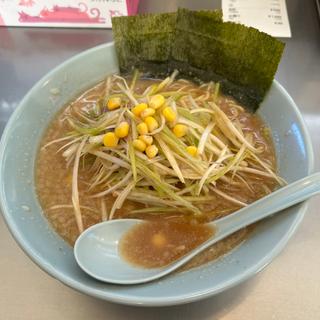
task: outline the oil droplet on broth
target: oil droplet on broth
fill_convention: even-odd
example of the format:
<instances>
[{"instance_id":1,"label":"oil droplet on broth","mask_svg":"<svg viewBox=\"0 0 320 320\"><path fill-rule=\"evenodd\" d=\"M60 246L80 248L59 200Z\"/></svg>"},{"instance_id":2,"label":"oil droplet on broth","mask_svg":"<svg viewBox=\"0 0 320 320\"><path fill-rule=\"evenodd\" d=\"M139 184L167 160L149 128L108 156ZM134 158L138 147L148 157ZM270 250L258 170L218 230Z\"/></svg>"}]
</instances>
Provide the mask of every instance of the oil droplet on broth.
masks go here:
<instances>
[{"instance_id":1,"label":"oil droplet on broth","mask_svg":"<svg viewBox=\"0 0 320 320\"><path fill-rule=\"evenodd\" d=\"M155 268L164 266L178 259L210 238L214 233L214 229L208 225L181 220L182 221L154 221L144 222L130 229L121 239L119 244L120 254L125 260L134 265L147 268Z\"/></svg>"}]
</instances>

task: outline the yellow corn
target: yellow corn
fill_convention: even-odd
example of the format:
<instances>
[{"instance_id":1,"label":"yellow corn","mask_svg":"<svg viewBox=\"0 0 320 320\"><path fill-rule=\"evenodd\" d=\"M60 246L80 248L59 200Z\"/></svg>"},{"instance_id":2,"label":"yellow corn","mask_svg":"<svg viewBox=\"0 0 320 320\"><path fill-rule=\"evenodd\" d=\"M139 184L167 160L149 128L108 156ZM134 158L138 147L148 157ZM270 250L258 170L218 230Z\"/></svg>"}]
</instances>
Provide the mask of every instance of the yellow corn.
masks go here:
<instances>
[{"instance_id":1,"label":"yellow corn","mask_svg":"<svg viewBox=\"0 0 320 320\"><path fill-rule=\"evenodd\" d=\"M132 110L132 111L134 114L135 115L138 117L140 116L141 112L148 108L148 105L145 103L139 103L141 104L137 104Z\"/></svg>"},{"instance_id":2,"label":"yellow corn","mask_svg":"<svg viewBox=\"0 0 320 320\"><path fill-rule=\"evenodd\" d=\"M172 122L176 120L176 114L172 108L170 107L165 107L162 112L163 115L167 121Z\"/></svg>"},{"instance_id":3,"label":"yellow corn","mask_svg":"<svg viewBox=\"0 0 320 320\"><path fill-rule=\"evenodd\" d=\"M166 237L161 233L156 233L152 236L151 240L151 244L152 243L154 247L159 248L163 248L166 244L167 246L168 241Z\"/></svg>"},{"instance_id":4,"label":"yellow corn","mask_svg":"<svg viewBox=\"0 0 320 320\"><path fill-rule=\"evenodd\" d=\"M151 145L147 147L145 151L147 156L150 158L154 158L158 153L158 149L155 145Z\"/></svg>"},{"instance_id":5,"label":"yellow corn","mask_svg":"<svg viewBox=\"0 0 320 320\"><path fill-rule=\"evenodd\" d=\"M155 109L151 108L146 108L148 109L143 110L140 115L142 117L140 118L145 118L149 116L151 116L155 114Z\"/></svg>"},{"instance_id":6,"label":"yellow corn","mask_svg":"<svg viewBox=\"0 0 320 320\"><path fill-rule=\"evenodd\" d=\"M113 97L108 100L107 105L109 110L113 110L119 108L121 104L121 98L119 97Z\"/></svg>"},{"instance_id":7,"label":"yellow corn","mask_svg":"<svg viewBox=\"0 0 320 320\"><path fill-rule=\"evenodd\" d=\"M152 108L157 109L161 107L165 102L165 98L162 95L158 94L156 95L155 95L150 98L149 105Z\"/></svg>"},{"instance_id":8,"label":"yellow corn","mask_svg":"<svg viewBox=\"0 0 320 320\"><path fill-rule=\"evenodd\" d=\"M108 132L104 135L103 140L103 142L106 147L114 147L118 145L118 141L119 141L118 137L116 136L114 132Z\"/></svg>"},{"instance_id":9,"label":"yellow corn","mask_svg":"<svg viewBox=\"0 0 320 320\"><path fill-rule=\"evenodd\" d=\"M144 121L146 124L148 128L149 132L151 132L158 128L159 126L158 122L157 121L154 117L150 116L144 119Z\"/></svg>"},{"instance_id":10,"label":"yellow corn","mask_svg":"<svg viewBox=\"0 0 320 320\"><path fill-rule=\"evenodd\" d=\"M139 140L143 140L141 141L145 142L146 145L151 145L153 142L153 137L148 135L140 135L139 138Z\"/></svg>"},{"instance_id":11,"label":"yellow corn","mask_svg":"<svg viewBox=\"0 0 320 320\"><path fill-rule=\"evenodd\" d=\"M123 122L121 122L115 129L115 135L119 138L124 138L128 135L129 131L129 123L125 121Z\"/></svg>"},{"instance_id":12,"label":"yellow corn","mask_svg":"<svg viewBox=\"0 0 320 320\"><path fill-rule=\"evenodd\" d=\"M187 126L182 124L178 124L174 126L173 131L173 132L176 136L176 137L180 138L186 135L188 130Z\"/></svg>"},{"instance_id":13,"label":"yellow corn","mask_svg":"<svg viewBox=\"0 0 320 320\"><path fill-rule=\"evenodd\" d=\"M146 148L146 146L145 142L142 142L144 141L138 139L134 139L133 142L133 144L134 148L142 152L144 152Z\"/></svg>"},{"instance_id":14,"label":"yellow corn","mask_svg":"<svg viewBox=\"0 0 320 320\"><path fill-rule=\"evenodd\" d=\"M144 135L148 133L149 131L148 132L148 127L146 123L142 122L143 123L139 123L136 128L137 128L137 130L140 135Z\"/></svg>"},{"instance_id":15,"label":"yellow corn","mask_svg":"<svg viewBox=\"0 0 320 320\"><path fill-rule=\"evenodd\" d=\"M198 151L197 147L193 146L188 146L187 148L186 146L186 151L191 155L195 157L196 156Z\"/></svg>"}]
</instances>

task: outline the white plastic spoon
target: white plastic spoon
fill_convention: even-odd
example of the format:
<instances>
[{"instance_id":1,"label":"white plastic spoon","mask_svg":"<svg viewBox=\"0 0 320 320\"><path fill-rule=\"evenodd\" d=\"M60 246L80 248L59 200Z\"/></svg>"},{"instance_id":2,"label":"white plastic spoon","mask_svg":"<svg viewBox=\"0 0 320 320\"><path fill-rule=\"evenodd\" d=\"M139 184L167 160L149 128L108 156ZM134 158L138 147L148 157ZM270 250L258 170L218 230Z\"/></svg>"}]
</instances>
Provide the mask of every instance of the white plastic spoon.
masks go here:
<instances>
[{"instance_id":1,"label":"white plastic spoon","mask_svg":"<svg viewBox=\"0 0 320 320\"><path fill-rule=\"evenodd\" d=\"M210 223L216 230L215 234L208 240L179 259L164 267L151 269L141 268L132 265L120 256L118 248L119 241L124 234L131 228L144 221L135 219L121 219L108 221L100 223L89 228L80 235L75 244L74 251L76 260L79 265L86 273L95 278L102 281L117 284L138 284L154 280L164 276L172 272L187 262L192 258L210 246L240 229L254 223L282 210L309 198L320 192L320 173L315 173L282 188L238 211L225 217Z\"/></svg>"}]
</instances>

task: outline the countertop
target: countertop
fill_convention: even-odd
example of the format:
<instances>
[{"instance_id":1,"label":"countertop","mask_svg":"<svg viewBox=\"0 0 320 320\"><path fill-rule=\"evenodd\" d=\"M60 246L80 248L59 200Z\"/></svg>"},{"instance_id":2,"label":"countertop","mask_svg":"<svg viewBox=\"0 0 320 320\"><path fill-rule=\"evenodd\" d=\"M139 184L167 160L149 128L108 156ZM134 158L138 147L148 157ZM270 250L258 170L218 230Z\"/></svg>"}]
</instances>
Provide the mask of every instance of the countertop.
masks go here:
<instances>
[{"instance_id":1,"label":"countertop","mask_svg":"<svg viewBox=\"0 0 320 320\"><path fill-rule=\"evenodd\" d=\"M219 319L228 320L243 319L250 320L257 319L262 320L279 319L283 320L320 319L320 231L320 217L319 213L320 197L316 197L309 201L309 206L303 222L285 249L265 270L246 282L221 294L202 301L181 306L161 308L144 308L124 306L106 302L81 294L65 286L42 271L22 252L9 233L1 216L0 219L0 244L1 248L0 269L0 320L37 319L77 319L131 319ZM0 28L0 135L10 115L26 92L48 71L68 58L86 49L112 40L112 30L11 28ZM285 39L286 49L276 77L292 96L302 112L312 137L315 154L315 170L319 170L320 144L320 27L315 1L311 0L302 1L290 0L287 3L292 32L292 39ZM179 5L193 9L214 8L221 6L219 1L178 1L168 0L154 1L140 0L139 12L166 11L174 11Z\"/></svg>"}]
</instances>

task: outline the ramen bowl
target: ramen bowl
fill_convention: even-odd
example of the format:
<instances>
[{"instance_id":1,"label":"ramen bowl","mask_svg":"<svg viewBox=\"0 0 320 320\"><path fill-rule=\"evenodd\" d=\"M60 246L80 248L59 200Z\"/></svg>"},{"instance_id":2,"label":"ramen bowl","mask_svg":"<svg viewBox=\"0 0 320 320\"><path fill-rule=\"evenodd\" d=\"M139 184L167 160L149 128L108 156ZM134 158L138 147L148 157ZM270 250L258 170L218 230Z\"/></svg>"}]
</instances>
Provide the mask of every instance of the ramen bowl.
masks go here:
<instances>
[{"instance_id":1,"label":"ramen bowl","mask_svg":"<svg viewBox=\"0 0 320 320\"><path fill-rule=\"evenodd\" d=\"M13 114L4 131L0 146L0 196L2 212L9 229L17 242L30 258L50 275L70 287L92 296L114 302L133 305L154 306L175 305L198 300L214 295L238 284L251 277L271 262L284 247L301 221L307 206L305 202L285 210L281 213L260 223L253 234L242 244L220 259L187 271L170 275L158 281L134 286L113 285L100 282L90 277L79 268L74 258L72 247L63 240L51 227L43 214L35 192L34 167L39 143L46 128L56 112L79 93L112 73L118 72L118 65L113 42L86 51L70 59L56 68L40 80L28 93ZM313 166L313 154L309 136L299 110L287 92L278 82L274 81L270 90L258 112L266 123L271 128L276 151L279 174L289 183L301 178L311 173Z\"/></svg>"}]
</instances>

